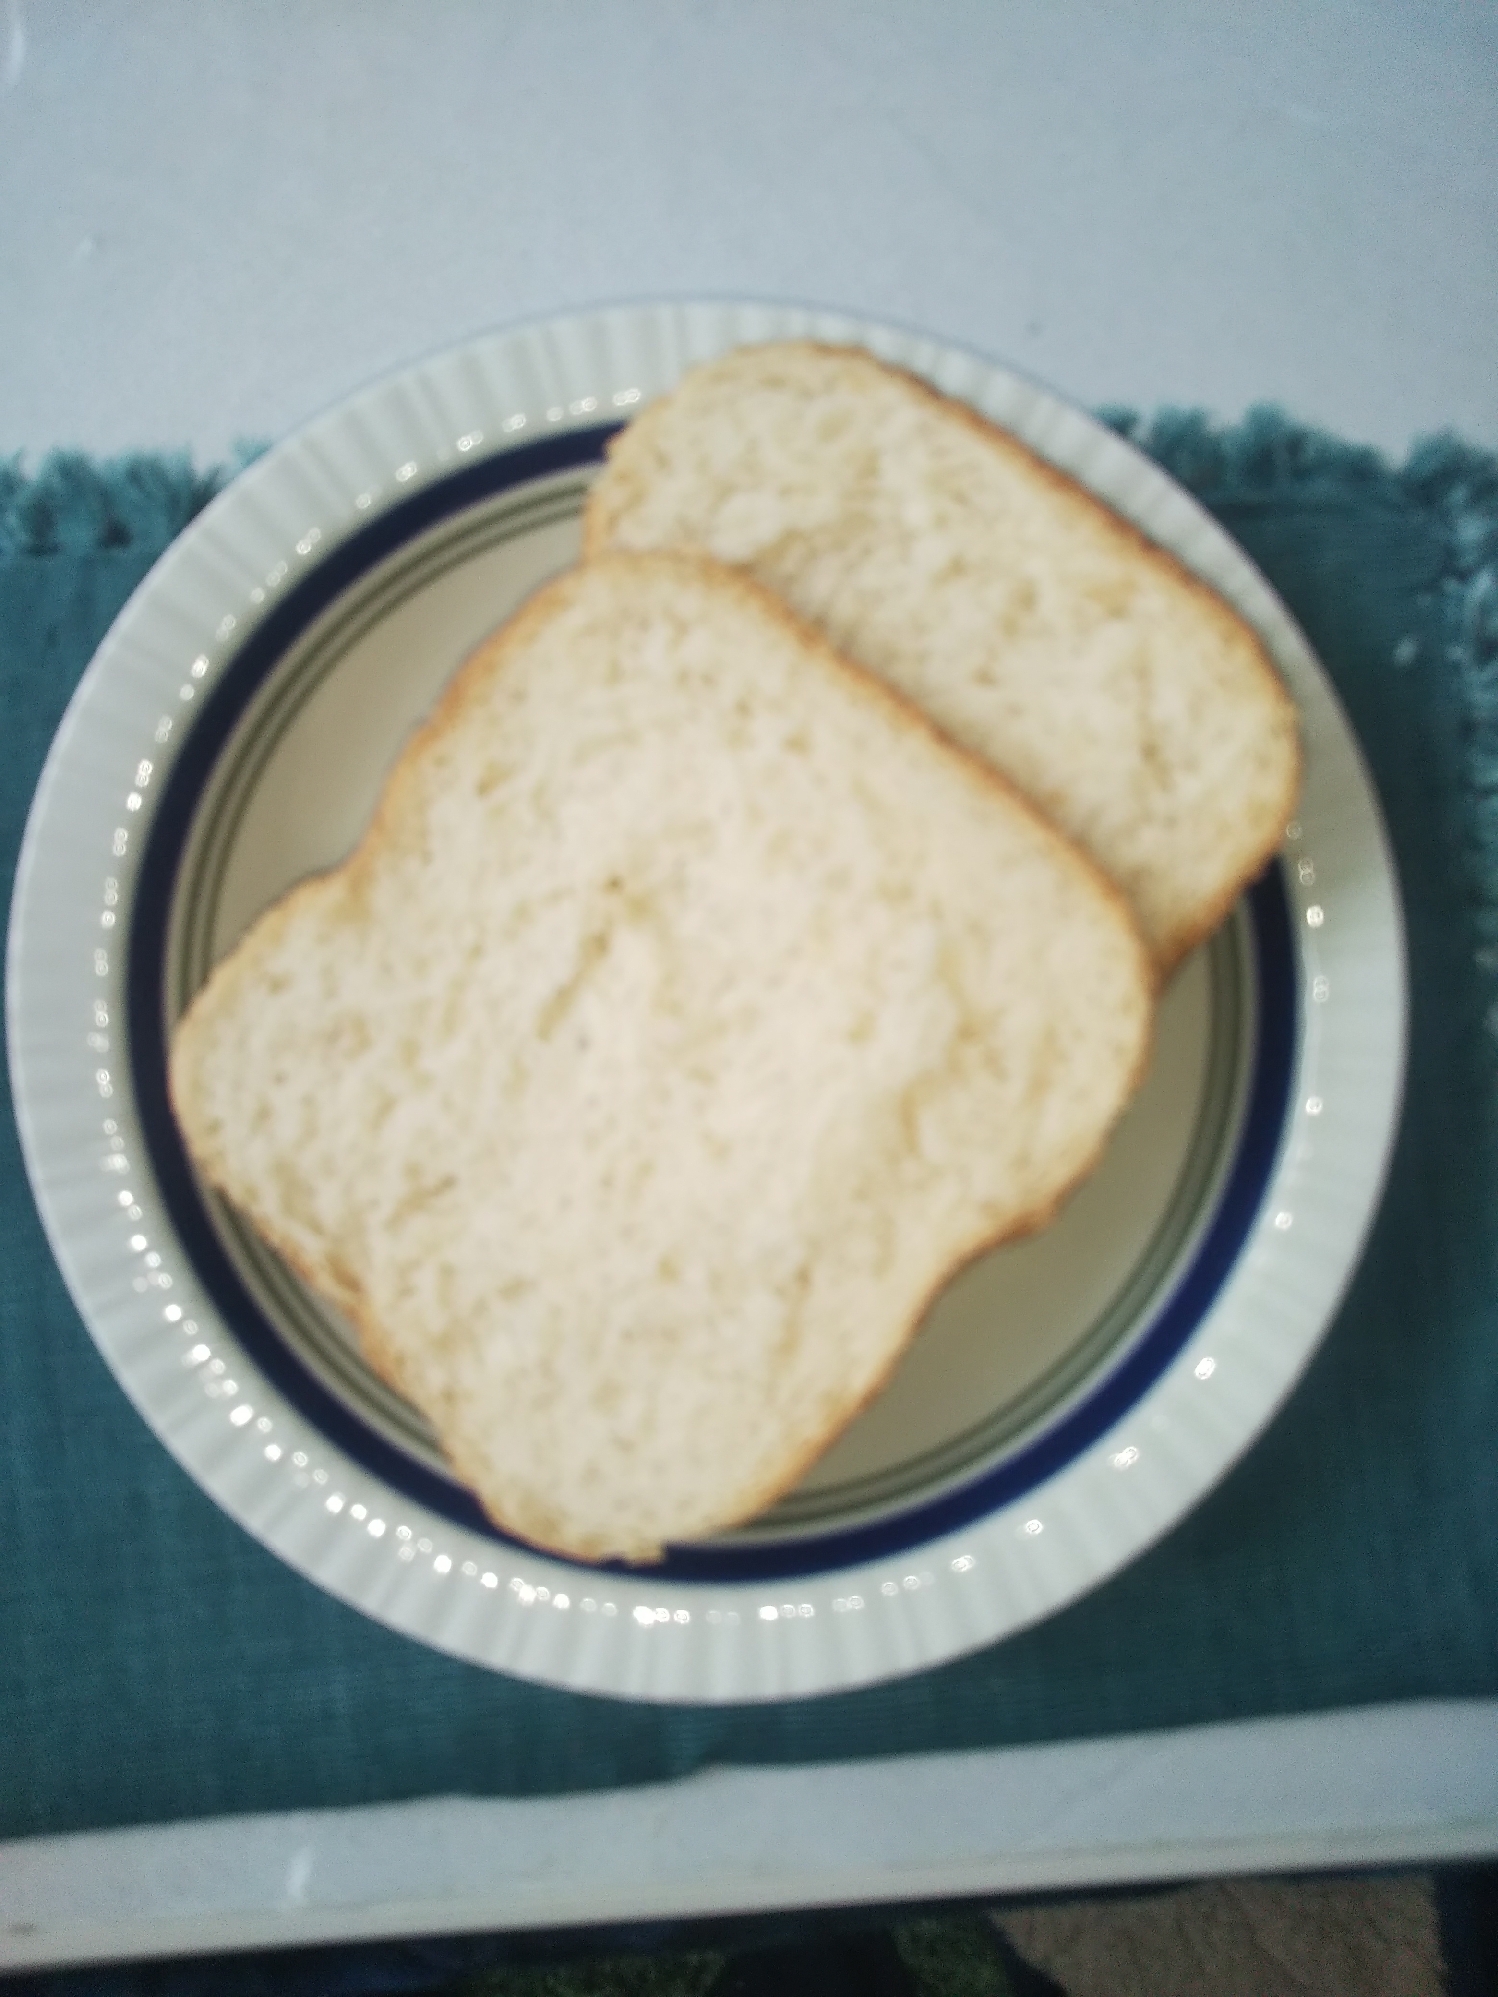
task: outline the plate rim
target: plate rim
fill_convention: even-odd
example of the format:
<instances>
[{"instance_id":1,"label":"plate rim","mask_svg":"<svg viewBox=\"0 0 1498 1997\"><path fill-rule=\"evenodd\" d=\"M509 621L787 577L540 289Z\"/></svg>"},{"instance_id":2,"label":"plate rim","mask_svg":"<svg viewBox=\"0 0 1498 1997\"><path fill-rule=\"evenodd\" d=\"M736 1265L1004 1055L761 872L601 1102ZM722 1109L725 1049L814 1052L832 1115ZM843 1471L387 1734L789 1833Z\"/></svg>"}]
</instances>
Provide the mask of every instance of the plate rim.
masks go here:
<instances>
[{"instance_id":1,"label":"plate rim","mask_svg":"<svg viewBox=\"0 0 1498 1997\"><path fill-rule=\"evenodd\" d=\"M94 1342L155 1434L229 1514L301 1573L380 1620L467 1660L569 1688L649 1699L754 1700L852 1687L936 1663L1027 1626L1100 1583L1170 1528L1243 1453L1290 1391L1331 1321L1376 1213L1398 1124L1408 1013L1402 920L1386 831L1366 767L1333 689L1270 586L1197 502L1127 441L1027 377L928 335L809 307L718 300L627 305L525 321L401 367L333 405L250 466L173 543L123 607L69 702L34 797L16 873L7 959L8 1034L17 1126L48 1239ZM993 403L1021 410L1017 432L1213 581L1261 630L1301 704L1309 795L1328 784L1362 836L1353 853L1318 799L1291 825L1284 872L1302 982L1290 1113L1258 1217L1226 1287L1241 1319L1255 1298L1296 1321L1257 1341L1212 1306L1160 1380L1031 1503L1008 1505L910 1551L779 1583L653 1581L648 1570L588 1570L469 1534L400 1500L408 1517L391 1527L389 1495L284 1405L177 1272L165 1286L98 1242L102 1189L163 1239L120 1065L91 1065L59 1018L65 989L81 1001L86 948L116 1018L121 958L108 916L124 914L176 722L276 601L276 583L329 559L349 533L463 464L633 408L686 361L729 344L806 333L868 346L994 414ZM1320 1190L1339 1247L1318 1271L1301 1250ZM1346 1179L1318 1189L1307 1149L1341 1130ZM88 871L114 882L113 903L55 902L59 881ZM191 1325L197 1365L167 1364L163 1326ZM112 838L113 875L77 827ZM486 418L459 426L454 410L466 391ZM500 417L495 371L519 407ZM182 678L174 714L167 682Z\"/></svg>"}]
</instances>

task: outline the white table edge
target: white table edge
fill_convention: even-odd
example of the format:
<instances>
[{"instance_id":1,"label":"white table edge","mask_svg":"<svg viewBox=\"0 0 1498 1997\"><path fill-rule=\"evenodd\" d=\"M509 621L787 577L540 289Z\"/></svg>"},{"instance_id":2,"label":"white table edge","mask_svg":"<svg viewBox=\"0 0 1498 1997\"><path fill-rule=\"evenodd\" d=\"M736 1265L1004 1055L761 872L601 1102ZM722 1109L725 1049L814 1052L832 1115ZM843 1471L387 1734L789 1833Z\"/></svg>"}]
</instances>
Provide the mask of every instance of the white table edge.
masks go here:
<instances>
[{"instance_id":1,"label":"white table edge","mask_svg":"<svg viewBox=\"0 0 1498 1997\"><path fill-rule=\"evenodd\" d=\"M715 1767L674 1783L561 1797L488 1799L453 1796L357 1808L269 1813L0 1842L0 1970L427 1935L644 1922L789 1909L981 1899L1235 1874L1417 1867L1498 1855L1498 1699L1400 1704L1025 1747L779 1768Z\"/></svg>"}]
</instances>

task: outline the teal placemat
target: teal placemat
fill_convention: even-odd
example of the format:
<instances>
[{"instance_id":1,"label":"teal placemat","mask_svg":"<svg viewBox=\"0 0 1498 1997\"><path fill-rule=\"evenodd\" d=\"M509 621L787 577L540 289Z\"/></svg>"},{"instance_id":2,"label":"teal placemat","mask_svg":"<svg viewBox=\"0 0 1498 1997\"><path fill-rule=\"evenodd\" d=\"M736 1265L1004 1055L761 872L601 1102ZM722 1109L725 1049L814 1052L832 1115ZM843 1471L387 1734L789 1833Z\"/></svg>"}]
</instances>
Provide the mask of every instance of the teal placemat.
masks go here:
<instances>
[{"instance_id":1,"label":"teal placemat","mask_svg":"<svg viewBox=\"0 0 1498 1997\"><path fill-rule=\"evenodd\" d=\"M1250 1456L1173 1536L1109 1585L1045 1626L949 1666L872 1690L765 1708L655 1708L547 1691L452 1661L371 1623L299 1580L219 1513L148 1434L97 1357L54 1269L27 1192L9 1111L0 1120L0 1835L452 1792L524 1794L659 1780L713 1761L784 1762L1021 1742L1417 1696L1498 1694L1498 725L1498 461L1447 439L1419 448L1403 469L1263 411L1229 432L1188 416L1114 420L1203 499L1279 587L1335 679L1372 763L1393 834L1409 919L1414 1033L1407 1110L1382 1218L1338 1322L1293 1400ZM143 459L101 468L67 458L30 480L0 465L0 838L8 883L28 801L52 730L91 651L130 589L213 488L180 461Z\"/></svg>"}]
</instances>

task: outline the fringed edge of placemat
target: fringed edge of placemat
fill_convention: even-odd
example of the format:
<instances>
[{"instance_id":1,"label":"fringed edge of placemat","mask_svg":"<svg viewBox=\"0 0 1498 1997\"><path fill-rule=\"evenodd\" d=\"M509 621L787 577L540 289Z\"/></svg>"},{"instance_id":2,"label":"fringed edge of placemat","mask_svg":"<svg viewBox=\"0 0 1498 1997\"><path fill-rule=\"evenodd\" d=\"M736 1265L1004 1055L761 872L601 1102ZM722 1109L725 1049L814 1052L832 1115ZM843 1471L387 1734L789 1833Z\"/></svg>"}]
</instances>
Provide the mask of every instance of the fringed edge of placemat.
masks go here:
<instances>
[{"instance_id":1,"label":"fringed edge of placemat","mask_svg":"<svg viewBox=\"0 0 1498 1997\"><path fill-rule=\"evenodd\" d=\"M19 455L0 461L0 558L65 554L80 555L137 548L163 550L264 446L250 443L237 445L229 463L199 470L186 452L165 454L138 452L100 461L76 450L50 453L34 473L27 472Z\"/></svg>"}]
</instances>

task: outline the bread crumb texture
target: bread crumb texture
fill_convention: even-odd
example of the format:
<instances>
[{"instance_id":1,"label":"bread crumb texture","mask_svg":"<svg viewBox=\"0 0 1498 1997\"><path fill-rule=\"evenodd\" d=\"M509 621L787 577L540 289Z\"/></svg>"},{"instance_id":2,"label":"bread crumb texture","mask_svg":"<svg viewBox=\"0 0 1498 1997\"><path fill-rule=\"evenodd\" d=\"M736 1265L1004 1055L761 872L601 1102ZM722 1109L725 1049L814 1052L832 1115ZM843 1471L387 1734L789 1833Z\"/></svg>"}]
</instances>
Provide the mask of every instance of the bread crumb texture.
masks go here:
<instances>
[{"instance_id":1,"label":"bread crumb texture","mask_svg":"<svg viewBox=\"0 0 1498 1997\"><path fill-rule=\"evenodd\" d=\"M1281 842L1299 781L1295 712L1255 633L1213 593L1077 485L971 411L859 351L788 342L743 349L696 369L617 438L589 504L588 548L693 548L748 570L847 653L912 697L957 740L992 762L1092 855L1129 896L1163 968L1208 934Z\"/></svg>"},{"instance_id":2,"label":"bread crumb texture","mask_svg":"<svg viewBox=\"0 0 1498 1997\"><path fill-rule=\"evenodd\" d=\"M883 1382L937 1287L970 1254L1042 1219L1092 1162L1143 1066L1151 1009L1150 962L1119 896L1016 796L742 578L699 559L623 556L594 561L549 586L466 665L399 763L369 834L344 868L294 889L217 969L176 1032L170 1073L177 1113L200 1167L359 1327L371 1360L431 1418L458 1471L504 1528L560 1553L640 1559L753 1514L790 1484Z\"/></svg>"}]
</instances>

